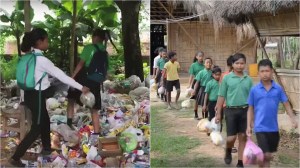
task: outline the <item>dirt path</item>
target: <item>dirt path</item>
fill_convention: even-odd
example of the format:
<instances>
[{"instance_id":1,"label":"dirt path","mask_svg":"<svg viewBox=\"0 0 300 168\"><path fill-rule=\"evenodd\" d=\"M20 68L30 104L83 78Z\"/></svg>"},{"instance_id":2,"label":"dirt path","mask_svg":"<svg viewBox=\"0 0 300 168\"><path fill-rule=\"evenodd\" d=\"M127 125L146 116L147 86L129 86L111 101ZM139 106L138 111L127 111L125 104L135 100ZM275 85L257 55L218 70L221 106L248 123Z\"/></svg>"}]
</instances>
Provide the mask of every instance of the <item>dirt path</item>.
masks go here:
<instances>
[{"instance_id":1,"label":"dirt path","mask_svg":"<svg viewBox=\"0 0 300 168\"><path fill-rule=\"evenodd\" d=\"M198 121L193 118L194 116L193 109L179 110L166 110L167 105L156 97L156 92L151 91L151 108L155 108L158 109L157 115L161 121L168 123L168 127L162 128L168 134L175 136L184 136L190 139L194 139L199 140L200 144L193 147L188 150L184 155L185 162L197 162L198 166L196 167L235 167L237 162L237 153L232 153L233 159L231 165L226 165L223 160L224 154L224 149L225 145L220 146L216 146L211 142L210 137L206 135L206 133L199 132L196 127ZM299 167L299 160L297 159L299 156L299 135L291 136L290 137L291 133L286 133L281 136L281 140L279 145L278 152L274 154L274 159L271 164L275 167ZM179 82L181 82L181 88L182 92L180 97L179 102L186 100L185 95L185 91L187 87L187 78L185 78ZM213 163L209 165L203 165L203 160L199 161L198 157L205 158L210 158ZM151 154L151 158L159 158L160 153L154 150ZM174 102L176 92L173 92L172 97L172 101ZM223 130L222 135L224 139L227 133ZM235 148L238 144L236 141ZM199 112L201 109L199 106ZM280 117L279 120L283 120ZM151 134L155 134L153 131Z\"/></svg>"},{"instance_id":2,"label":"dirt path","mask_svg":"<svg viewBox=\"0 0 300 168\"><path fill-rule=\"evenodd\" d=\"M233 153L233 163L230 165L226 165L223 160L224 154L224 145L220 146L217 146L212 143L210 138L207 134L203 132L199 132L196 127L198 121L194 119L193 109L169 110L166 109L166 104L156 97L156 93L152 91L151 94L151 107L163 107L158 110L159 114L162 119L167 121L173 127L166 128L166 132L171 133L169 134L176 135L185 136L191 138L195 138L199 140L201 144L193 148L188 150L189 151L185 155L192 160L198 156L212 158L217 166L228 167L235 167L237 160L237 153ZM179 102L186 100L184 91L188 84L183 83L185 84L181 84L182 92L180 97ZM172 93L172 100L174 101L176 92ZM223 137L225 137L223 130ZM198 164L201 166L201 163ZM201 110L199 107L199 111Z\"/></svg>"}]
</instances>

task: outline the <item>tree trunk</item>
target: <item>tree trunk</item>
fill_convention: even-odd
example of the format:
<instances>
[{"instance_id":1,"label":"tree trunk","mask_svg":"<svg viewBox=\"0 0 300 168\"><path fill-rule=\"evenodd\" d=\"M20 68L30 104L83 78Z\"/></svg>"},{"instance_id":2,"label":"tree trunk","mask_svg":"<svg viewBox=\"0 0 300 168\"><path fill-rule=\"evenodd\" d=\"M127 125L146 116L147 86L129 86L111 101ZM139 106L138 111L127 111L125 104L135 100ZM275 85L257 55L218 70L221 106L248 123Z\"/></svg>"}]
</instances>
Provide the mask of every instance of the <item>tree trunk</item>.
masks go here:
<instances>
[{"instance_id":1,"label":"tree trunk","mask_svg":"<svg viewBox=\"0 0 300 168\"><path fill-rule=\"evenodd\" d=\"M26 0L28 1L24 1L24 16L25 28L25 32L29 32L31 29L30 13L30 0Z\"/></svg>"},{"instance_id":2,"label":"tree trunk","mask_svg":"<svg viewBox=\"0 0 300 168\"><path fill-rule=\"evenodd\" d=\"M18 55L21 56L21 51L20 38L20 31L18 30L16 30L15 35L17 41L17 45Z\"/></svg>"},{"instance_id":3,"label":"tree trunk","mask_svg":"<svg viewBox=\"0 0 300 168\"><path fill-rule=\"evenodd\" d=\"M73 11L72 22L71 37L71 43L69 56L70 60L70 74L73 74L74 68L74 57L75 39L76 39L75 35L76 15L77 1L75 0L71 1L73 2Z\"/></svg>"},{"instance_id":4,"label":"tree trunk","mask_svg":"<svg viewBox=\"0 0 300 168\"><path fill-rule=\"evenodd\" d=\"M279 37L277 46L278 48L278 53L280 61L281 68L285 68L284 57L283 49L282 44L282 37Z\"/></svg>"},{"instance_id":5,"label":"tree trunk","mask_svg":"<svg viewBox=\"0 0 300 168\"><path fill-rule=\"evenodd\" d=\"M78 42L77 38L75 38L74 51L74 66L75 68L78 63Z\"/></svg>"},{"instance_id":6,"label":"tree trunk","mask_svg":"<svg viewBox=\"0 0 300 168\"><path fill-rule=\"evenodd\" d=\"M141 49L140 44L139 29L138 24L139 26L139 13L141 4L140 0L136 1L115 1L118 7L120 8L122 17L122 40L124 48L125 73L125 77L127 78L131 76L132 75L136 75L142 80L140 81L144 81L143 65L142 60Z\"/></svg>"}]
</instances>

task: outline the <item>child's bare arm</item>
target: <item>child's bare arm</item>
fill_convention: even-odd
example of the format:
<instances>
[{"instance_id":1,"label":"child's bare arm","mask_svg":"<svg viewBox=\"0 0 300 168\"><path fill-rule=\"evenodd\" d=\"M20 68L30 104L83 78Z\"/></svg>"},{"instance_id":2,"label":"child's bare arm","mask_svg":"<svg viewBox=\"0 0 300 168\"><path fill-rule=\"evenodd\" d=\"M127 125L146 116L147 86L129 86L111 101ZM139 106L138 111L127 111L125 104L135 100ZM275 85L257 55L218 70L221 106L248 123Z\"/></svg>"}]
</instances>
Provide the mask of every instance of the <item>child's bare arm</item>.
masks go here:
<instances>
[{"instance_id":1,"label":"child's bare arm","mask_svg":"<svg viewBox=\"0 0 300 168\"><path fill-rule=\"evenodd\" d=\"M221 114L223 103L224 105L225 98L222 96L218 96L216 107L216 123L220 122L221 118Z\"/></svg>"},{"instance_id":2,"label":"child's bare arm","mask_svg":"<svg viewBox=\"0 0 300 168\"><path fill-rule=\"evenodd\" d=\"M290 118L292 122L293 126L293 127L297 128L298 126L298 122L296 121L296 117L291 107L289 102L287 101L288 102L284 102L283 104L286 110L286 111Z\"/></svg>"},{"instance_id":3,"label":"child's bare arm","mask_svg":"<svg viewBox=\"0 0 300 168\"><path fill-rule=\"evenodd\" d=\"M246 132L247 136L251 136L252 132L254 116L254 110L253 106L249 106L247 113L247 130Z\"/></svg>"},{"instance_id":4,"label":"child's bare arm","mask_svg":"<svg viewBox=\"0 0 300 168\"><path fill-rule=\"evenodd\" d=\"M192 75L190 75L189 81L188 85L189 83L188 88L190 88L191 87L194 79L194 76Z\"/></svg>"},{"instance_id":5,"label":"child's bare arm","mask_svg":"<svg viewBox=\"0 0 300 168\"><path fill-rule=\"evenodd\" d=\"M83 67L85 63L85 61L81 59L79 63L77 65L73 73L72 78L74 78Z\"/></svg>"},{"instance_id":6,"label":"child's bare arm","mask_svg":"<svg viewBox=\"0 0 300 168\"><path fill-rule=\"evenodd\" d=\"M209 95L208 93L205 93L204 102L203 106L202 111L205 112L207 107L207 102Z\"/></svg>"}]
</instances>

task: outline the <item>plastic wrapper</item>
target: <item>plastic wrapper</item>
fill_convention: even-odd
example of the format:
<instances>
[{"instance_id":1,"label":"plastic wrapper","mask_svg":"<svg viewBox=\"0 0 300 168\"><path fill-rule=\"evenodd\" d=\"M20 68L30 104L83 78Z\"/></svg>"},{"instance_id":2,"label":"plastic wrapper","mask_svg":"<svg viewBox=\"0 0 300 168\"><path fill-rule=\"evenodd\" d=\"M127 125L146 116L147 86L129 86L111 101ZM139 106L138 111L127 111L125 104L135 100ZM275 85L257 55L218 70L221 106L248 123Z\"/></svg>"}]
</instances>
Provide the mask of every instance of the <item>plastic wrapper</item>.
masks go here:
<instances>
[{"instance_id":1,"label":"plastic wrapper","mask_svg":"<svg viewBox=\"0 0 300 168\"><path fill-rule=\"evenodd\" d=\"M123 133L130 133L135 135L138 142L143 141L143 131L140 129L135 128L131 126L125 130L124 131Z\"/></svg>"},{"instance_id":2,"label":"plastic wrapper","mask_svg":"<svg viewBox=\"0 0 300 168\"><path fill-rule=\"evenodd\" d=\"M246 165L251 165L263 162L264 158L264 155L262 150L249 138L248 138L243 154L243 164Z\"/></svg>"},{"instance_id":3,"label":"plastic wrapper","mask_svg":"<svg viewBox=\"0 0 300 168\"><path fill-rule=\"evenodd\" d=\"M66 123L67 121L67 117L64 115L54 115L50 118L50 122L54 123L58 123L58 122L62 123Z\"/></svg>"},{"instance_id":4,"label":"plastic wrapper","mask_svg":"<svg viewBox=\"0 0 300 168\"><path fill-rule=\"evenodd\" d=\"M68 125L64 124L61 124L57 126L57 130L56 131L61 135L62 135L64 140L69 142L71 143L75 143L76 145L79 141L79 139L77 131L71 129Z\"/></svg>"},{"instance_id":5,"label":"plastic wrapper","mask_svg":"<svg viewBox=\"0 0 300 168\"><path fill-rule=\"evenodd\" d=\"M53 98L50 98L46 100L46 107L48 111L53 110L54 110L60 106L60 104L57 99Z\"/></svg>"},{"instance_id":6,"label":"plastic wrapper","mask_svg":"<svg viewBox=\"0 0 300 168\"><path fill-rule=\"evenodd\" d=\"M120 108L116 113L115 117L116 116L117 118L121 118L125 115L124 114L121 110Z\"/></svg>"},{"instance_id":7,"label":"plastic wrapper","mask_svg":"<svg viewBox=\"0 0 300 168\"><path fill-rule=\"evenodd\" d=\"M93 93L90 92L86 94L81 94L80 99L81 102L88 107L91 108L95 105L95 95L94 97Z\"/></svg>"},{"instance_id":8,"label":"plastic wrapper","mask_svg":"<svg viewBox=\"0 0 300 168\"><path fill-rule=\"evenodd\" d=\"M138 142L136 136L134 134L125 132L126 133L122 133L119 139L119 143L121 147L124 152L130 152L134 150L137 146Z\"/></svg>"},{"instance_id":9,"label":"plastic wrapper","mask_svg":"<svg viewBox=\"0 0 300 168\"><path fill-rule=\"evenodd\" d=\"M60 135L56 132L52 132L51 135L51 147L54 149L59 149L60 147Z\"/></svg>"},{"instance_id":10,"label":"plastic wrapper","mask_svg":"<svg viewBox=\"0 0 300 168\"><path fill-rule=\"evenodd\" d=\"M53 161L51 165L54 167L58 168L63 167L65 167L67 163L67 162L68 161L63 158L59 156L58 155L54 161Z\"/></svg>"},{"instance_id":11,"label":"plastic wrapper","mask_svg":"<svg viewBox=\"0 0 300 168\"><path fill-rule=\"evenodd\" d=\"M92 145L88 152L86 158L88 161L94 160L98 154L97 152L97 148L93 146Z\"/></svg>"}]
</instances>

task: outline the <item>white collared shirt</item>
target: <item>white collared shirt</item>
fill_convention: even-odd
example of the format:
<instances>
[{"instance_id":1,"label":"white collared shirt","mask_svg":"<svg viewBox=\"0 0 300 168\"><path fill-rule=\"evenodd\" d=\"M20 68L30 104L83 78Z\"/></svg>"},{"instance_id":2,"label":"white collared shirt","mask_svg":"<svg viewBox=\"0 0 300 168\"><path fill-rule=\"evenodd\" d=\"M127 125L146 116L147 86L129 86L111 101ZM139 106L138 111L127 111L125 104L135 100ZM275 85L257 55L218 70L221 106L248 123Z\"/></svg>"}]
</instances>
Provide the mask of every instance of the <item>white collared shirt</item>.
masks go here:
<instances>
[{"instance_id":1,"label":"white collared shirt","mask_svg":"<svg viewBox=\"0 0 300 168\"><path fill-rule=\"evenodd\" d=\"M41 84L41 90L44 90L50 87L50 83L48 75L49 74L64 83L68 85L81 91L83 86L70 77L65 74L62 70L57 67L47 58L43 56L37 56L36 58L35 77L35 81L38 82L42 76L45 71L47 73L45 77L42 79ZM35 50L32 52L38 53L42 53L42 51L34 48L33 50ZM36 85L35 90L39 90L40 84Z\"/></svg>"}]
</instances>

